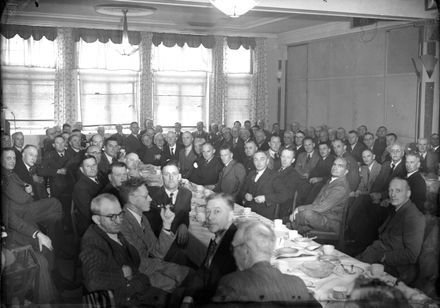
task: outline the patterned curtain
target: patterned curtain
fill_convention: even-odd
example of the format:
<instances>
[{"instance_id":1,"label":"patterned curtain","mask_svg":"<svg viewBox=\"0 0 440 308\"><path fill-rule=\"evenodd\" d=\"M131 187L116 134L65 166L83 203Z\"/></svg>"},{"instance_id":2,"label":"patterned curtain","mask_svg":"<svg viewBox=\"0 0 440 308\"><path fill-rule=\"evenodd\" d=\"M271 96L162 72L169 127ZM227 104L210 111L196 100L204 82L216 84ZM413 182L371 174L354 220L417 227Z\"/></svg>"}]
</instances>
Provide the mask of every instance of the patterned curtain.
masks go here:
<instances>
[{"instance_id":1,"label":"patterned curtain","mask_svg":"<svg viewBox=\"0 0 440 308\"><path fill-rule=\"evenodd\" d=\"M211 87L209 103L209 123L213 123L222 124L225 119L225 111L226 91L227 83L226 78L224 72L224 61L225 55L226 41L225 37L216 37L216 42L213 51L212 68Z\"/></svg>"},{"instance_id":2,"label":"patterned curtain","mask_svg":"<svg viewBox=\"0 0 440 308\"><path fill-rule=\"evenodd\" d=\"M54 121L56 125L61 125L64 123L68 123L72 124L76 122L78 118L77 103L77 81L76 58L76 46L73 36L73 32L71 28L59 28L58 31L57 56L55 78L54 105Z\"/></svg>"},{"instance_id":3,"label":"patterned curtain","mask_svg":"<svg viewBox=\"0 0 440 308\"><path fill-rule=\"evenodd\" d=\"M141 60L140 94L140 98L139 125L142 126L146 118L153 119L153 110L152 103L153 105L152 94L152 87L153 79L151 65L152 40L153 34L149 32L141 32L140 54Z\"/></svg>"},{"instance_id":4,"label":"patterned curtain","mask_svg":"<svg viewBox=\"0 0 440 308\"><path fill-rule=\"evenodd\" d=\"M260 38L256 38L256 47L253 51L253 66L252 89L251 110L250 119L253 124L259 119L263 119L265 123L268 123L268 112L269 108L268 101L267 69L267 45L266 39Z\"/></svg>"}]
</instances>

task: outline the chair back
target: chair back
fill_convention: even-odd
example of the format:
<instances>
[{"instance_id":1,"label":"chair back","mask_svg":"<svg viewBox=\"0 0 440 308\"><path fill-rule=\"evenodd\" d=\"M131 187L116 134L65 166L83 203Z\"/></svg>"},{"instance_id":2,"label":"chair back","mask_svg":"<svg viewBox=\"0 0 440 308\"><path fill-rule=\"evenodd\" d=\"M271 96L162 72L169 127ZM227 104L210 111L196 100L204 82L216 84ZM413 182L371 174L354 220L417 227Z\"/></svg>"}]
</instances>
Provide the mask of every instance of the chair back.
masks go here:
<instances>
[{"instance_id":1,"label":"chair back","mask_svg":"<svg viewBox=\"0 0 440 308\"><path fill-rule=\"evenodd\" d=\"M80 240L79 239L78 229L77 224L77 210L73 199L72 197L70 212L71 221L73 233L76 241Z\"/></svg>"},{"instance_id":2,"label":"chair back","mask_svg":"<svg viewBox=\"0 0 440 308\"><path fill-rule=\"evenodd\" d=\"M113 292L110 290L98 290L100 291L96 291L88 293L84 295L83 296L83 303L85 307L90 308L111 308L116 307Z\"/></svg>"}]
</instances>

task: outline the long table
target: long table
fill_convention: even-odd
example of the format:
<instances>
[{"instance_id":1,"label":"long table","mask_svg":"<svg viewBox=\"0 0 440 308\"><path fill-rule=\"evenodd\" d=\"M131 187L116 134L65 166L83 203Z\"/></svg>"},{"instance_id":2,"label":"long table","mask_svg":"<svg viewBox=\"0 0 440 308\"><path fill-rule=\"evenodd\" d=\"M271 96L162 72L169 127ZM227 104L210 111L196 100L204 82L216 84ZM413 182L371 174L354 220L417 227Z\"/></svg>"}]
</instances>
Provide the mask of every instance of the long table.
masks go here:
<instances>
[{"instance_id":1,"label":"long table","mask_svg":"<svg viewBox=\"0 0 440 308\"><path fill-rule=\"evenodd\" d=\"M322 247L312 251L308 249L299 241L286 238L288 229L283 225L281 229L275 229L278 246L287 247L292 247L298 249L298 255L310 255L277 259L274 256L271 261L274 266L279 265L279 262L284 263L280 269L283 273L300 277L305 283L309 290L318 301L325 307L334 307L342 302L335 300L332 296L332 289L337 286L345 287L349 292L354 288L355 279L361 275L371 278L370 269L371 265L360 261L341 252L336 250L334 254L335 260L330 261L335 264L334 270L328 277L322 278L313 278L304 273L301 269L304 262L316 260L323 255ZM209 242L214 236L204 225L197 216L197 207L202 210L200 198L202 194L199 190L198 192L194 192L195 197L193 202L189 228L190 236L188 246L186 250L189 258L196 264L201 264L206 253ZM389 274L385 273L380 279L388 284L399 288L414 307L437 307L432 300L420 291L409 287L399 281L396 285L397 279ZM259 220L273 227L274 225L272 221L253 212L247 216L243 215L243 207L235 203L234 212L235 222L250 220ZM349 274L342 268L341 263L347 269L355 269L355 274ZM320 245L311 240L307 246Z\"/></svg>"}]
</instances>

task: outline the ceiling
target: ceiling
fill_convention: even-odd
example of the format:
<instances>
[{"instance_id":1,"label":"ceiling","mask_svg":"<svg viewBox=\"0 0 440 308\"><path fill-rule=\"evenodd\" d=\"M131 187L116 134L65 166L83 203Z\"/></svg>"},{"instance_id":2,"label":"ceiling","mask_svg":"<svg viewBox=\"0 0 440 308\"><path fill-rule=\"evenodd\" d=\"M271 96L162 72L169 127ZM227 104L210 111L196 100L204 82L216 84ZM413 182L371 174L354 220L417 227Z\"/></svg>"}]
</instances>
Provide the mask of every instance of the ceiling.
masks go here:
<instances>
[{"instance_id":1,"label":"ceiling","mask_svg":"<svg viewBox=\"0 0 440 308\"><path fill-rule=\"evenodd\" d=\"M146 16L128 16L128 30L138 30L158 32L201 33L272 37L276 37L280 34L309 28L336 22L351 22L352 17L365 17L392 20L409 20L420 19L413 14L403 14L392 7L386 8L388 14L380 14L374 11L374 2L384 0L369 0L373 7L367 9L360 5L363 0L336 0L340 2L336 5L334 0L261 0L260 5L240 18L230 18L223 14L211 5L208 0L126 0L122 1L90 0L37 0L40 6L36 7L34 0L6 0L7 4L2 17L2 23L47 26L57 26L112 29L122 29L122 17L103 15L95 12L95 5L111 3L148 6L156 9L154 14ZM340 3L345 3L349 6L356 2L360 3L359 7L353 7L349 13ZM411 0L385 0L390 3L398 1L415 2ZM328 7L322 7L333 1ZM424 1L417 0L420 4Z\"/></svg>"}]
</instances>

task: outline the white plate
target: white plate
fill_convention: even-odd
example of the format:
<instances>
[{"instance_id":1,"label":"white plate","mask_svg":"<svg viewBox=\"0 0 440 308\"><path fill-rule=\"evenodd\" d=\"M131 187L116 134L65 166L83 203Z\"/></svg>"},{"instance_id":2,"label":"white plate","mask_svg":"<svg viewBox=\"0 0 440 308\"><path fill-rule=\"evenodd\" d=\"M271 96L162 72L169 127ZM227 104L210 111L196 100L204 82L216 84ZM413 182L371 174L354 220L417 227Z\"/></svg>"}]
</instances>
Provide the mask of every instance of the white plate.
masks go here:
<instances>
[{"instance_id":1,"label":"white plate","mask_svg":"<svg viewBox=\"0 0 440 308\"><path fill-rule=\"evenodd\" d=\"M285 248L280 248L276 250L275 251L275 256L278 258L285 258L294 257L298 255L299 254L299 250L295 248L291 247L283 247Z\"/></svg>"}]
</instances>

